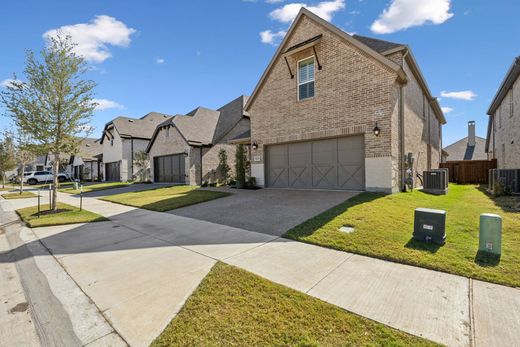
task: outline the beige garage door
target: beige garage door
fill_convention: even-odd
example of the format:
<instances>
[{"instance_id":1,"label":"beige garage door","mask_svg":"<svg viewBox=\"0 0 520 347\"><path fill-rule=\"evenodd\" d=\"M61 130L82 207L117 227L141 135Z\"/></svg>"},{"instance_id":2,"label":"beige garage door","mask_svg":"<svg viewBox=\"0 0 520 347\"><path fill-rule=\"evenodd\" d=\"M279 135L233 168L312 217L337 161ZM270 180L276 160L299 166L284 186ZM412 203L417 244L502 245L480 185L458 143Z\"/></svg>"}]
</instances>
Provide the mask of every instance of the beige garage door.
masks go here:
<instances>
[{"instance_id":1,"label":"beige garage door","mask_svg":"<svg viewBox=\"0 0 520 347\"><path fill-rule=\"evenodd\" d=\"M267 186L275 188L320 189L365 190L364 149L364 139L362 135L338 138L268 146L266 152L266 164Z\"/></svg>"}]
</instances>

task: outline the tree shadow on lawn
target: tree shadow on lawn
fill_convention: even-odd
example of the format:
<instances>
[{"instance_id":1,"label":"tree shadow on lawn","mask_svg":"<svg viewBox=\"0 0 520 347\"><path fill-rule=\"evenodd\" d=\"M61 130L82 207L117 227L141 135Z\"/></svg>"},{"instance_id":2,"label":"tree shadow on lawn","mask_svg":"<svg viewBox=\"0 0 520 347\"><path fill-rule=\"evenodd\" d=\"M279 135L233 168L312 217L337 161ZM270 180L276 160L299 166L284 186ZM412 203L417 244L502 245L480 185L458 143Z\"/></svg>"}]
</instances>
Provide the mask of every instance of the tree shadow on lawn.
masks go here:
<instances>
[{"instance_id":1,"label":"tree shadow on lawn","mask_svg":"<svg viewBox=\"0 0 520 347\"><path fill-rule=\"evenodd\" d=\"M483 193L493 202L495 206L499 207L503 212L520 213L520 196L516 195L502 196L494 197L487 189L487 185L481 185L477 188Z\"/></svg>"},{"instance_id":2,"label":"tree shadow on lawn","mask_svg":"<svg viewBox=\"0 0 520 347\"><path fill-rule=\"evenodd\" d=\"M337 217L347 212L350 208L377 200L388 195L389 194L379 193L364 192L351 198L328 210L294 227L286 232L283 236L284 237L296 240L310 236Z\"/></svg>"}]
</instances>

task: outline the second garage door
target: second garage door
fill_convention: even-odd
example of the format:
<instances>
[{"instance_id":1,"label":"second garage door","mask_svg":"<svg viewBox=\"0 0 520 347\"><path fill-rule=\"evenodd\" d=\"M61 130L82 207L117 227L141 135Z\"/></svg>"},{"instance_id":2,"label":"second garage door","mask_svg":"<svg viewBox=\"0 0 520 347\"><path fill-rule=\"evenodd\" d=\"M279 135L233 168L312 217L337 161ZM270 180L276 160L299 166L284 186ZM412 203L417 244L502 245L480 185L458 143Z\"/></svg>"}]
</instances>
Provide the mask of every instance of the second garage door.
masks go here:
<instances>
[{"instance_id":1,"label":"second garage door","mask_svg":"<svg viewBox=\"0 0 520 347\"><path fill-rule=\"evenodd\" d=\"M157 157L154 158L154 181L157 182L180 183L185 183L185 172L184 157L183 153L178 155L172 155Z\"/></svg>"},{"instance_id":2,"label":"second garage door","mask_svg":"<svg viewBox=\"0 0 520 347\"><path fill-rule=\"evenodd\" d=\"M106 163L105 165L106 179L106 181L119 181L121 180L120 173L120 162L119 161L117 162Z\"/></svg>"},{"instance_id":3,"label":"second garage door","mask_svg":"<svg viewBox=\"0 0 520 347\"><path fill-rule=\"evenodd\" d=\"M266 152L266 160L267 186L274 188L319 189L365 190L364 147L364 136L351 136L346 137L303 142L268 146Z\"/></svg>"}]
</instances>

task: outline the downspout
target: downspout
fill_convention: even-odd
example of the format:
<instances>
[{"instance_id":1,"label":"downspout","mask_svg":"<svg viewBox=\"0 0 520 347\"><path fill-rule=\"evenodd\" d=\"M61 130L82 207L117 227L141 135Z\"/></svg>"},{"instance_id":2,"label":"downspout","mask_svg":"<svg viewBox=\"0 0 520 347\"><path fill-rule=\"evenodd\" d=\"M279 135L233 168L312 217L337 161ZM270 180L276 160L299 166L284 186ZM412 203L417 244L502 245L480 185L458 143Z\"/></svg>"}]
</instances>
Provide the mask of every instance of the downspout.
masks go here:
<instances>
[{"instance_id":1,"label":"downspout","mask_svg":"<svg viewBox=\"0 0 520 347\"><path fill-rule=\"evenodd\" d=\"M203 181L203 148L201 145L200 150L200 181L200 185L202 185Z\"/></svg>"},{"instance_id":2,"label":"downspout","mask_svg":"<svg viewBox=\"0 0 520 347\"><path fill-rule=\"evenodd\" d=\"M400 132L399 130L400 136L400 150L399 148L400 156L400 160L401 182L401 191L406 193L406 177L405 154L405 129L404 98L404 90L402 82L399 86L399 116ZM403 55L402 61L404 65L406 57L410 51L406 50Z\"/></svg>"}]
</instances>

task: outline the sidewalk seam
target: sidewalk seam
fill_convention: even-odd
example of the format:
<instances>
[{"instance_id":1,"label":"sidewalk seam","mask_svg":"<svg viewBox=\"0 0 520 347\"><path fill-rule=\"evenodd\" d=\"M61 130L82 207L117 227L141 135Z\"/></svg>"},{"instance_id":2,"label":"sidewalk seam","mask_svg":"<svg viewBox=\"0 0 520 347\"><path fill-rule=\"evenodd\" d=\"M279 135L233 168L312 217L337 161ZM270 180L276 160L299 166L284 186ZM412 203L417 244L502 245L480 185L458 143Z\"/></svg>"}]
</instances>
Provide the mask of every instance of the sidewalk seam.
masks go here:
<instances>
[{"instance_id":1,"label":"sidewalk seam","mask_svg":"<svg viewBox=\"0 0 520 347\"><path fill-rule=\"evenodd\" d=\"M304 292L306 294L307 294L319 284L333 272L339 268L341 266L350 259L356 255L352 253L345 258L347 259L345 259L332 269L324 275L324 277L317 281L311 288Z\"/></svg>"},{"instance_id":2,"label":"sidewalk seam","mask_svg":"<svg viewBox=\"0 0 520 347\"><path fill-rule=\"evenodd\" d=\"M468 293L469 299L469 330L470 337L469 335L470 345L471 347L475 347L476 345L475 323L474 311L473 302L473 279L469 277L469 289Z\"/></svg>"}]
</instances>

